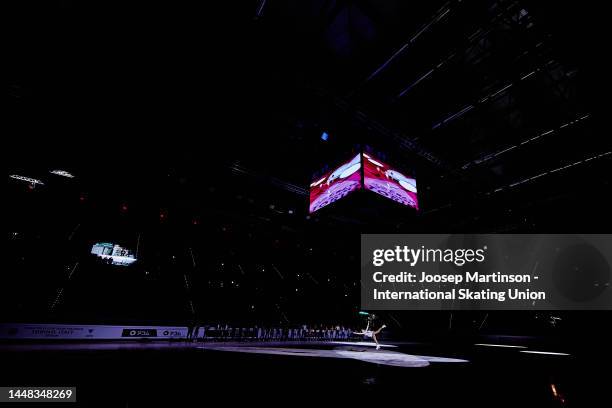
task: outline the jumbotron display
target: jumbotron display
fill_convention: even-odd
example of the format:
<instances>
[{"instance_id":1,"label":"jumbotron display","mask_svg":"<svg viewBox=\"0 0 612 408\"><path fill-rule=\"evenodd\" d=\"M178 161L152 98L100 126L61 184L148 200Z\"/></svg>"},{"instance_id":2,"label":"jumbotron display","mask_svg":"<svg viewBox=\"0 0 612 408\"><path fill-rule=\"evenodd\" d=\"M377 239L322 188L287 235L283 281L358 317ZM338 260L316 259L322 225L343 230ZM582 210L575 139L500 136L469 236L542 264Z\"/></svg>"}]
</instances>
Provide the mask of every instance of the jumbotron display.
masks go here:
<instances>
[{"instance_id":1,"label":"jumbotron display","mask_svg":"<svg viewBox=\"0 0 612 408\"><path fill-rule=\"evenodd\" d=\"M357 189L361 188L361 154L358 154L349 161L334 169L315 181L310 186L310 204L309 211L312 213L344 197Z\"/></svg>"},{"instance_id":2,"label":"jumbotron display","mask_svg":"<svg viewBox=\"0 0 612 408\"><path fill-rule=\"evenodd\" d=\"M362 188L369 190L404 205L418 209L417 188L415 179L407 176L401 172L376 158L370 152L357 155L347 162L314 181L310 186L310 214L346 196L352 192Z\"/></svg>"},{"instance_id":3,"label":"jumbotron display","mask_svg":"<svg viewBox=\"0 0 612 408\"><path fill-rule=\"evenodd\" d=\"M127 266L133 263L137 260L132 251L116 244L108 243L97 243L92 246L91 253L92 254L97 256L103 260L112 264L113 265Z\"/></svg>"},{"instance_id":4,"label":"jumbotron display","mask_svg":"<svg viewBox=\"0 0 612 408\"><path fill-rule=\"evenodd\" d=\"M416 180L406 176L400 172L374 157L368 153L363 153L364 165L364 187L369 190L402 204L418 209L417 191Z\"/></svg>"}]
</instances>

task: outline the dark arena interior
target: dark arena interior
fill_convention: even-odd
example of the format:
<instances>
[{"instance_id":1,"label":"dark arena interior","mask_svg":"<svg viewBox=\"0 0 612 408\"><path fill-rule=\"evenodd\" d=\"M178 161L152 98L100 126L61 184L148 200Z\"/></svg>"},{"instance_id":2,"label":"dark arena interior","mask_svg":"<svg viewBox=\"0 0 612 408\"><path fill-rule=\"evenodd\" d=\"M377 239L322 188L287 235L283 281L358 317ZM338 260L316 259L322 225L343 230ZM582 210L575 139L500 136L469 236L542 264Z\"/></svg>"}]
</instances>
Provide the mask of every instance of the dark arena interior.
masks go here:
<instances>
[{"instance_id":1,"label":"dark arena interior","mask_svg":"<svg viewBox=\"0 0 612 408\"><path fill-rule=\"evenodd\" d=\"M201 2L26 0L6 2L5 93L3 156L6 172L6 263L0 275L0 387L76 387L76 402L54 401L60 405L108 407L201 406L214 403L276 406L346 404L465 407L592 407L609 405L609 388L612 255L585 245L573 247L587 259L579 266L560 260L561 287L581 288L578 300L598 298L601 306L591 310L557 309L497 310L481 307L430 310L364 309L361 234L525 234L610 234L612 141L606 127L607 41L603 40L609 17L598 2L537 0L266 0ZM519 256L530 247L528 238L512 249Z\"/></svg>"}]
</instances>

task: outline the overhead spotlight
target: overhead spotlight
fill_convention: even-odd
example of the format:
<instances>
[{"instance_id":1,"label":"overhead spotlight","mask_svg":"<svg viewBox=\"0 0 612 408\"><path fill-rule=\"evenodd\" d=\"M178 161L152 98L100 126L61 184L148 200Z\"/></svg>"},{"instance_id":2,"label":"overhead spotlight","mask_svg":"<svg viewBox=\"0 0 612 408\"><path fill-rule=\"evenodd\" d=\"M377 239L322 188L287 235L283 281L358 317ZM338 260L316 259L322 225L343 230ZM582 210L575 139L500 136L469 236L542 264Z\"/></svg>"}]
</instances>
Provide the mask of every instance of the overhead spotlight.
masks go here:
<instances>
[{"instance_id":1,"label":"overhead spotlight","mask_svg":"<svg viewBox=\"0 0 612 408\"><path fill-rule=\"evenodd\" d=\"M24 181L29 183L32 185L44 185L44 183L40 180L24 176L18 175L12 174L14 175L9 175L9 177L20 181Z\"/></svg>"},{"instance_id":2,"label":"overhead spotlight","mask_svg":"<svg viewBox=\"0 0 612 408\"><path fill-rule=\"evenodd\" d=\"M570 354L566 353L556 352L542 351L524 350L519 351L522 353L535 354L543 355L562 356L570 356Z\"/></svg>"},{"instance_id":3,"label":"overhead spotlight","mask_svg":"<svg viewBox=\"0 0 612 408\"><path fill-rule=\"evenodd\" d=\"M326 141L329 139L329 134L327 132L323 132L321 135L321 140Z\"/></svg>"},{"instance_id":4,"label":"overhead spotlight","mask_svg":"<svg viewBox=\"0 0 612 408\"><path fill-rule=\"evenodd\" d=\"M53 170L49 173L64 177L69 178L74 178L74 175L67 171L63 170Z\"/></svg>"},{"instance_id":5,"label":"overhead spotlight","mask_svg":"<svg viewBox=\"0 0 612 408\"><path fill-rule=\"evenodd\" d=\"M514 348L525 349L528 347L524 346L516 345L500 344L482 343L477 343L474 345L478 346L489 347L509 348Z\"/></svg>"}]
</instances>

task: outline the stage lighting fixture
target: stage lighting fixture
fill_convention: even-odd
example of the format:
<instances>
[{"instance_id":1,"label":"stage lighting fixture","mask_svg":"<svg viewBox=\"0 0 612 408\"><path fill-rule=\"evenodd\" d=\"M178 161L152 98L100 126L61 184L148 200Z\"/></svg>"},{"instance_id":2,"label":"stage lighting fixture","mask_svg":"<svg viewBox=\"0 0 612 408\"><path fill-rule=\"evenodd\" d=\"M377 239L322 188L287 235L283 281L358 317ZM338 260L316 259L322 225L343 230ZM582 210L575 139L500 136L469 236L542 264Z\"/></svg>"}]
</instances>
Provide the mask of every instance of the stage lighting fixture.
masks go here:
<instances>
[{"instance_id":1,"label":"stage lighting fixture","mask_svg":"<svg viewBox=\"0 0 612 408\"><path fill-rule=\"evenodd\" d=\"M570 354L566 353L559 352L539 351L523 350L519 351L522 353L533 354L544 355L563 356L570 356Z\"/></svg>"},{"instance_id":2,"label":"stage lighting fixture","mask_svg":"<svg viewBox=\"0 0 612 408\"><path fill-rule=\"evenodd\" d=\"M49 173L64 177L69 178L74 178L74 174L73 176L70 172L63 170L53 170Z\"/></svg>"},{"instance_id":3,"label":"stage lighting fixture","mask_svg":"<svg viewBox=\"0 0 612 408\"><path fill-rule=\"evenodd\" d=\"M483 343L476 343L475 346L491 347L508 348L514 348L525 349L528 347L516 345L499 344Z\"/></svg>"},{"instance_id":4,"label":"stage lighting fixture","mask_svg":"<svg viewBox=\"0 0 612 408\"><path fill-rule=\"evenodd\" d=\"M30 183L32 185L44 185L44 183L40 180L24 176L18 175L13 174L8 177L18 180L23 181Z\"/></svg>"}]
</instances>

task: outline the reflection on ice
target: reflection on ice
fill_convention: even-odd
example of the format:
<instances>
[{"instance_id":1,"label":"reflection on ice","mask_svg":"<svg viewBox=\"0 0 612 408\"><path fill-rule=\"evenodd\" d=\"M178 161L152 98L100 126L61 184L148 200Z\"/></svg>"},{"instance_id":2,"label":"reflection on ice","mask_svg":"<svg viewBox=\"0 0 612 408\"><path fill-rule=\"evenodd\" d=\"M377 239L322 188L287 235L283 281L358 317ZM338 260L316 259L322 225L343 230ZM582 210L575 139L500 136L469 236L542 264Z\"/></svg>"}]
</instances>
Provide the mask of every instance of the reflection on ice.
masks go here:
<instances>
[{"instance_id":1,"label":"reflection on ice","mask_svg":"<svg viewBox=\"0 0 612 408\"><path fill-rule=\"evenodd\" d=\"M354 359L370 363L402 367L424 367L430 365L430 363L465 363L469 360L432 356L411 355L399 352L383 350L376 351L372 350L330 349L292 348L270 347L244 346L218 346L212 345L201 347L208 350L225 351L247 353L294 356L328 358L333 358Z\"/></svg>"}]
</instances>

